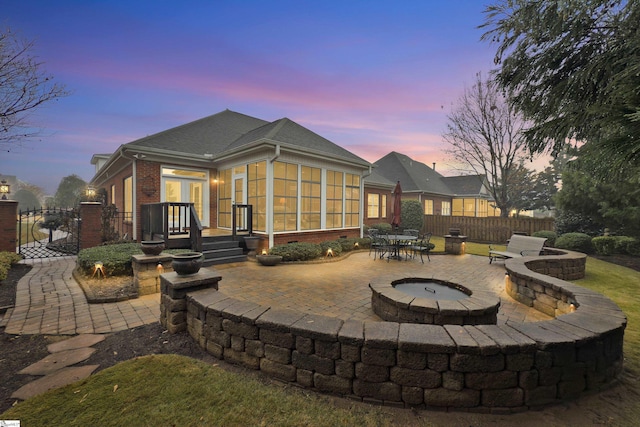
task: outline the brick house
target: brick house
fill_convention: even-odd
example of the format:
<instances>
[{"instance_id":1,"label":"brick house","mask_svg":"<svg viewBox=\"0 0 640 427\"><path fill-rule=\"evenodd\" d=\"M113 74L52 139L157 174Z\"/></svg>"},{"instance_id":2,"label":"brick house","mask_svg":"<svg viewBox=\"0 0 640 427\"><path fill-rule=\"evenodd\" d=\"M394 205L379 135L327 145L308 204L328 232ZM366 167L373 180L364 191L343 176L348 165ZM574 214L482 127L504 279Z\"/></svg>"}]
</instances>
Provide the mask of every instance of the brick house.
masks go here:
<instances>
[{"instance_id":1,"label":"brick house","mask_svg":"<svg viewBox=\"0 0 640 427\"><path fill-rule=\"evenodd\" d=\"M371 173L371 164L323 137L286 118L271 122L232 111L225 111L121 145L113 154L94 154L91 161L97 170L90 184L107 192L107 201L128 215L132 236L136 240L142 240L141 213L144 205L167 202L192 203L205 232L231 232L234 222L232 215L234 205L251 205L253 209L252 220L254 234L262 236L270 246L291 241L324 241L343 236L360 237L364 205L364 177Z\"/></svg>"},{"instance_id":2,"label":"brick house","mask_svg":"<svg viewBox=\"0 0 640 427\"><path fill-rule=\"evenodd\" d=\"M403 192L402 196L403 200L419 200L426 215L469 216L477 217L500 216L499 210L494 208L491 203L492 199L486 187L486 177L478 175L446 177L435 171L435 164L430 167L403 154L394 151L386 155L374 163L373 172L365 178L365 194L367 205L364 223L370 225L380 222L391 222L392 192L396 182L400 181Z\"/></svg>"}]
</instances>

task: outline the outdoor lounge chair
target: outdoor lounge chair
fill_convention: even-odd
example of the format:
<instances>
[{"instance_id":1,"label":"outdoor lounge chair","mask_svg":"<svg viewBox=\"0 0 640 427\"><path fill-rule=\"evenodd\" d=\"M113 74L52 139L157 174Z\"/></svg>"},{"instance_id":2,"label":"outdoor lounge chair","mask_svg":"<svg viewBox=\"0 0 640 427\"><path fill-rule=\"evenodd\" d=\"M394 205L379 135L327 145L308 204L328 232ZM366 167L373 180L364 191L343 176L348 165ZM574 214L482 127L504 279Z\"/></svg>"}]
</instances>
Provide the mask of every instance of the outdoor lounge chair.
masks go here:
<instances>
[{"instance_id":1,"label":"outdoor lounge chair","mask_svg":"<svg viewBox=\"0 0 640 427\"><path fill-rule=\"evenodd\" d=\"M547 239L545 238L517 235L512 235L505 251L498 251L489 246L489 256L490 264L497 259L517 258L527 256L532 256L539 255Z\"/></svg>"}]
</instances>

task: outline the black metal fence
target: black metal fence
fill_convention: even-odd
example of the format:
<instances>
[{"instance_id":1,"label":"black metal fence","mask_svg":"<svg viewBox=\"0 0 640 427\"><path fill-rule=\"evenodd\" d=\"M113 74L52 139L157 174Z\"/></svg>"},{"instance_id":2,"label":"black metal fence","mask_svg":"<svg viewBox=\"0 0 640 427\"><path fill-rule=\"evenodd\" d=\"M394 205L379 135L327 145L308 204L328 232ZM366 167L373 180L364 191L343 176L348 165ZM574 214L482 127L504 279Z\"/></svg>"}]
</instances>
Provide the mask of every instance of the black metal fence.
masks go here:
<instances>
[{"instance_id":1,"label":"black metal fence","mask_svg":"<svg viewBox=\"0 0 640 427\"><path fill-rule=\"evenodd\" d=\"M59 257L78 254L81 228L78 209L44 208L35 208L19 211L18 220L18 253L27 259Z\"/></svg>"}]
</instances>

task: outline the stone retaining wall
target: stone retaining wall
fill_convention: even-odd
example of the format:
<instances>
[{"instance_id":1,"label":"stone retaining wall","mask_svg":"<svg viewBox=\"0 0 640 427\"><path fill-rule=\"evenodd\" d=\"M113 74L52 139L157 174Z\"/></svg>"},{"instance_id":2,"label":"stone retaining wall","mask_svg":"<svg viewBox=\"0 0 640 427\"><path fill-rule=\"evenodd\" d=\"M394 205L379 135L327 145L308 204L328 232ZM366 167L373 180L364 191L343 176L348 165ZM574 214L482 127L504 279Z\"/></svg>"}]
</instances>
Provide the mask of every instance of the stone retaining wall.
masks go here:
<instances>
[{"instance_id":1,"label":"stone retaining wall","mask_svg":"<svg viewBox=\"0 0 640 427\"><path fill-rule=\"evenodd\" d=\"M216 290L219 276L208 279L195 277L193 292L185 281L175 284L175 273L161 275L162 298L161 321L171 332L186 329L200 345L217 358L263 372L272 377L306 388L365 401L392 405L507 413L556 403L598 390L610 384L622 370L622 346L626 317L613 302L601 295L566 282L527 270L525 263L507 261L507 268L518 283L521 279L546 283L563 298L571 298L578 309L549 321L503 325L438 325L346 320L267 307L229 297Z\"/></svg>"},{"instance_id":2,"label":"stone retaining wall","mask_svg":"<svg viewBox=\"0 0 640 427\"><path fill-rule=\"evenodd\" d=\"M548 315L555 317L575 311L579 305L574 292L583 293L588 290L564 281L567 280L576 280L584 277L586 261L586 255L581 253L555 249L548 249L544 252L551 254L525 260L521 259L510 259L505 261L505 267L509 276L506 286L506 292L513 298L523 304L532 307Z\"/></svg>"}]
</instances>

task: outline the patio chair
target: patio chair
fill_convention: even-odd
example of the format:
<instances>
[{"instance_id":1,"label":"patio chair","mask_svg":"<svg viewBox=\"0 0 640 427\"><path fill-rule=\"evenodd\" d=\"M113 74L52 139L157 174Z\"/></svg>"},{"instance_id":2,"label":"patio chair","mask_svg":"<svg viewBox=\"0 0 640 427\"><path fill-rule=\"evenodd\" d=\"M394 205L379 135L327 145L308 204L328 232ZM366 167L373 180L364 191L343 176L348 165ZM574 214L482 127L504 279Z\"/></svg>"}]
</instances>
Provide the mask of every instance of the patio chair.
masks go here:
<instances>
[{"instance_id":1,"label":"patio chair","mask_svg":"<svg viewBox=\"0 0 640 427\"><path fill-rule=\"evenodd\" d=\"M378 258L382 259L386 254L392 251L392 246L386 236L382 235L377 235L373 238L371 247L373 248L374 252L374 260Z\"/></svg>"},{"instance_id":2,"label":"patio chair","mask_svg":"<svg viewBox=\"0 0 640 427\"><path fill-rule=\"evenodd\" d=\"M417 241L405 241L400 243L400 248L404 251L405 255L405 260L409 255L411 251L411 246L417 243L415 242ZM417 237L416 238L420 237L419 236L419 230L415 229L405 229L401 234Z\"/></svg>"},{"instance_id":3,"label":"patio chair","mask_svg":"<svg viewBox=\"0 0 640 427\"><path fill-rule=\"evenodd\" d=\"M378 229L371 228L367 230L367 236L370 240L370 248L369 255L370 257L372 251L375 251L375 239L378 235Z\"/></svg>"},{"instance_id":4,"label":"patio chair","mask_svg":"<svg viewBox=\"0 0 640 427\"><path fill-rule=\"evenodd\" d=\"M425 253L430 263L430 258L429 254L432 248L432 244L430 243L430 239L433 233L427 233L421 237L416 243L410 246L410 249L412 253L412 258L415 258L418 253L423 264L424 262L423 257Z\"/></svg>"}]
</instances>

